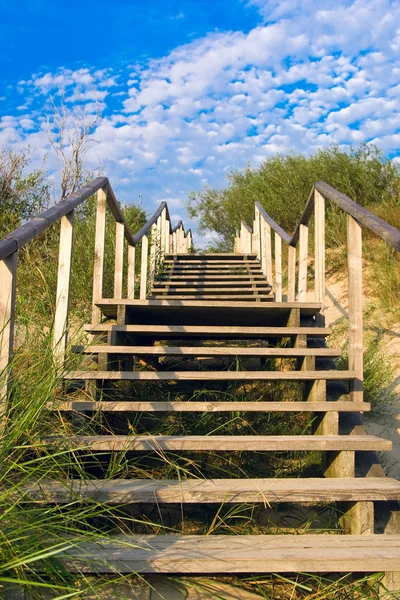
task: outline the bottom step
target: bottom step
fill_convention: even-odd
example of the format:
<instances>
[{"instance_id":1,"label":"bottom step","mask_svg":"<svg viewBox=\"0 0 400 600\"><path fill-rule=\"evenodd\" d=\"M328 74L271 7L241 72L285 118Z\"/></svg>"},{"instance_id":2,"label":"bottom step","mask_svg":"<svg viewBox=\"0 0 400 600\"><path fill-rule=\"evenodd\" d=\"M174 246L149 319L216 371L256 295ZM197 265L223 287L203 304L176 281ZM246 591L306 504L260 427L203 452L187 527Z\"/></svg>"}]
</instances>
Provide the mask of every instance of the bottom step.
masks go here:
<instances>
[{"instance_id":1,"label":"bottom step","mask_svg":"<svg viewBox=\"0 0 400 600\"><path fill-rule=\"evenodd\" d=\"M74 542L74 547L57 556L68 570L91 573L152 573L207 574L292 572L363 572L400 571L400 535L342 535L306 534L302 535L249 535L237 536L215 535L205 536L151 535L147 536L119 535L114 538L106 538L97 542Z\"/></svg>"}]
</instances>

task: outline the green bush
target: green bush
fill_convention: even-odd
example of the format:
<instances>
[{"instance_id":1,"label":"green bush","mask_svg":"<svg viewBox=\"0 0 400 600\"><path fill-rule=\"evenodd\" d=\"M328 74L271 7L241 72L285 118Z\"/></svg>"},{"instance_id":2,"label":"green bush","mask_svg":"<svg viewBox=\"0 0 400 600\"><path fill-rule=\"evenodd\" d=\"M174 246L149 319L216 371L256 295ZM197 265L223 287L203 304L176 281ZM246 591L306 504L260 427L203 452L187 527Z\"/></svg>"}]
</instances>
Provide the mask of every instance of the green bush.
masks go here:
<instances>
[{"instance_id":1,"label":"green bush","mask_svg":"<svg viewBox=\"0 0 400 600\"><path fill-rule=\"evenodd\" d=\"M244 220L251 226L254 212L254 202L259 201L274 220L289 233L292 233L303 210L313 184L319 180L323 180L351 198L358 203L371 209L381 205L399 206L400 174L398 167L390 159L385 159L380 150L372 145L362 144L357 150L343 151L337 146L318 151L314 154L307 156L299 154L279 155L269 158L256 167L248 167L242 171L234 170L228 174L228 187L220 189L207 188L190 194L188 205L189 216L197 220L200 233L209 230L217 233L220 239L218 249L232 251L235 230L240 227L240 221ZM328 203L328 218L333 226L340 217L338 211ZM330 228L332 241L336 241L336 227ZM391 220L391 210L385 210L386 220Z\"/></svg>"}]
</instances>

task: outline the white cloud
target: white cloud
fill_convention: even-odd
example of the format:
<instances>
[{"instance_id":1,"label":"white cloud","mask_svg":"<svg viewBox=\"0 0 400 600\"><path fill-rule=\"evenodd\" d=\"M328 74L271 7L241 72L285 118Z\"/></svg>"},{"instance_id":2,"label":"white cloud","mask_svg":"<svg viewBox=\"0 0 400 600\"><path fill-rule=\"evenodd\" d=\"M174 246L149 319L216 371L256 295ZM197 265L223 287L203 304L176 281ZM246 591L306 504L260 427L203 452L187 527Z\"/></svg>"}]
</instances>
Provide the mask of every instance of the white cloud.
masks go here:
<instances>
[{"instance_id":1,"label":"white cloud","mask_svg":"<svg viewBox=\"0 0 400 600\"><path fill-rule=\"evenodd\" d=\"M400 0L318 0L254 0L250 3L257 6L265 21L247 33L241 31L211 34L175 49L168 55L144 64L131 65L126 72L109 69L61 69L55 73L34 74L29 80L19 81L24 109L0 120L0 140L16 145L36 142L43 154L47 146L31 123L38 123L39 106L45 97L61 92L74 103L84 103L87 111L94 110L97 100L105 110L95 132L95 142L88 155L91 167L101 164L123 200L143 195L144 205L153 207L161 198L167 198L176 212L183 215L184 198L189 190L204 184L221 185L227 169L255 164L277 152L313 152L319 147L337 143L344 147L364 140L373 141L392 154L398 148L400 123Z\"/></svg>"}]
</instances>

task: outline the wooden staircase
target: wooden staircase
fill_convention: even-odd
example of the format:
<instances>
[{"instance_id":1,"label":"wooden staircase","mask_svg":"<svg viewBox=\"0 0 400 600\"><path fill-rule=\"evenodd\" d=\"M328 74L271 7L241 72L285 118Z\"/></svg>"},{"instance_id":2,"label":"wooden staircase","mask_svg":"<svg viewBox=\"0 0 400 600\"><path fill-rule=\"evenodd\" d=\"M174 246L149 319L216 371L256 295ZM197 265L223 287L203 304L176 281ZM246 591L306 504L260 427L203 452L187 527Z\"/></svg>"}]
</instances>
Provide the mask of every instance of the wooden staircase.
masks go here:
<instances>
[{"instance_id":1,"label":"wooden staircase","mask_svg":"<svg viewBox=\"0 0 400 600\"><path fill-rule=\"evenodd\" d=\"M291 506L321 503L334 510L336 534L298 532L263 535L209 535L117 533L97 542L84 541L64 553L61 560L70 571L95 573L228 574L373 572L384 571L386 589L400 590L400 533L383 534L379 519L384 505L390 513L400 497L400 482L385 476L374 453L391 451L391 442L365 433L358 416L371 408L363 399L360 376L358 314L350 300L351 341L349 370L338 371L333 361L342 351L325 345L331 330L325 327L323 316L324 301L318 291L324 286L321 245L317 246L315 300L307 298L307 250L303 218L296 238L299 242L298 292L295 297L296 257L289 244L288 291L283 297L282 241L288 243L287 235L258 207L252 229L244 224L235 244L236 252L223 254L190 254L184 230L172 230L162 209L140 239L156 224L162 241L163 259L157 267L147 258L148 244L142 250L139 300L133 297L135 288L134 262L126 299L119 293L103 299L95 271L93 321L84 328L91 340L89 345L78 349L82 354L83 369L65 373L66 393L62 402L48 404L49 410L70 414L105 415L109 429L115 423L116 432L72 436L63 440L49 435L44 442L79 451L84 465L86 456L95 456L104 467L116 452L126 452L128 462L140 455L162 457L203 456L198 464L207 464L207 456L244 456L239 478L206 477L199 469L196 476L161 479L126 478L122 479L73 479L65 483L43 482L30 488L29 494L33 501L67 503L77 499L120 506L153 505L158 509L170 505L217 505ZM251 422L243 435L212 426L200 435L191 433L190 424L196 429L196 419L173 435L146 431L149 414L162 424L166 415L194 415L228 413ZM255 477L247 472L245 454L256 453L261 464L278 455L292 463L298 453L321 456L320 473L315 476L283 476L286 470L279 468L276 477ZM275 435L264 431L268 418L277 424L295 416L307 431ZM316 190L316 236L321 233L321 194ZM349 266L351 294L354 281L354 239ZM186 386L203 386L200 396L184 395ZM225 386L236 384L236 396L224 394ZM134 413L136 426L135 432L126 427ZM275 253L271 254L271 226L275 234ZM256 389L258 397L245 400L247 391ZM254 412L266 418L250 419ZM303 417L312 414L312 425ZM77 398L84 385L87 393ZM123 427L117 415L125 416Z\"/></svg>"}]
</instances>

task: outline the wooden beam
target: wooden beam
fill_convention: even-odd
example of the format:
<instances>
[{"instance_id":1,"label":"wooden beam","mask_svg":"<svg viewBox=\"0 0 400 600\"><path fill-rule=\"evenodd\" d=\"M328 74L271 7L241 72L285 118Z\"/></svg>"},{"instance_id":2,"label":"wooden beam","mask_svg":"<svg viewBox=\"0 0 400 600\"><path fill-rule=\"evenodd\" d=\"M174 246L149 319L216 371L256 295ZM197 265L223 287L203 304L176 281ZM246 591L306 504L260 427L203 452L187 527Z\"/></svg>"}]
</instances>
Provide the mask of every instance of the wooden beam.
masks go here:
<instances>
[{"instance_id":1,"label":"wooden beam","mask_svg":"<svg viewBox=\"0 0 400 600\"><path fill-rule=\"evenodd\" d=\"M296 288L296 246L288 246L288 302L295 302Z\"/></svg>"},{"instance_id":2,"label":"wooden beam","mask_svg":"<svg viewBox=\"0 0 400 600\"><path fill-rule=\"evenodd\" d=\"M4 428L6 415L7 403L7 396L9 384L9 367L13 353L14 331L14 323L16 292L17 262L18 252L17 251L0 261L0 373L1 377L0 390L0 432Z\"/></svg>"},{"instance_id":3,"label":"wooden beam","mask_svg":"<svg viewBox=\"0 0 400 600\"><path fill-rule=\"evenodd\" d=\"M362 283L362 234L361 225L352 216L347 215L347 241L348 263L348 309L349 331L349 368L356 372L356 378L351 385L351 396L353 401L362 401L363 397L363 309L362 302L363 298Z\"/></svg>"},{"instance_id":4,"label":"wooden beam","mask_svg":"<svg viewBox=\"0 0 400 600\"><path fill-rule=\"evenodd\" d=\"M322 305L321 313L317 316L317 321L320 326L324 326L325 292L325 209L325 199L316 189L314 192L315 228L315 301L321 303Z\"/></svg>"},{"instance_id":5,"label":"wooden beam","mask_svg":"<svg viewBox=\"0 0 400 600\"><path fill-rule=\"evenodd\" d=\"M274 236L275 248L275 302L282 302L282 239L276 232Z\"/></svg>"},{"instance_id":6,"label":"wooden beam","mask_svg":"<svg viewBox=\"0 0 400 600\"><path fill-rule=\"evenodd\" d=\"M308 226L301 224L300 227L299 250L299 260L298 283L298 301L303 302L307 301L307 273L308 251Z\"/></svg>"},{"instance_id":7,"label":"wooden beam","mask_svg":"<svg viewBox=\"0 0 400 600\"><path fill-rule=\"evenodd\" d=\"M124 230L125 228L123 223L116 222L115 252L114 282L114 298L118 299L122 298L123 280L123 269L124 247Z\"/></svg>"},{"instance_id":8,"label":"wooden beam","mask_svg":"<svg viewBox=\"0 0 400 600\"><path fill-rule=\"evenodd\" d=\"M149 241L148 236L146 233L142 238L142 246L141 265L140 288L140 299L145 299L147 294L147 282L148 260L148 251Z\"/></svg>"},{"instance_id":9,"label":"wooden beam","mask_svg":"<svg viewBox=\"0 0 400 600\"><path fill-rule=\"evenodd\" d=\"M55 363L60 370L63 366L68 336L68 322L70 291L74 227L74 220L75 212L74 210L61 218L60 227L59 255L56 300L56 306L54 323L53 342L53 355Z\"/></svg>"},{"instance_id":10,"label":"wooden beam","mask_svg":"<svg viewBox=\"0 0 400 600\"><path fill-rule=\"evenodd\" d=\"M94 260L93 279L92 310L92 323L95 324L100 323L101 317L101 310L95 305L96 301L102 298L103 286L104 255L105 249L105 237L106 215L106 192L105 188L100 188L97 193L96 227L95 234L95 249Z\"/></svg>"},{"instance_id":11,"label":"wooden beam","mask_svg":"<svg viewBox=\"0 0 400 600\"><path fill-rule=\"evenodd\" d=\"M136 276L135 271L135 262L136 250L135 246L128 245L128 267L127 290L127 295L128 299L135 299L135 280Z\"/></svg>"}]
</instances>

